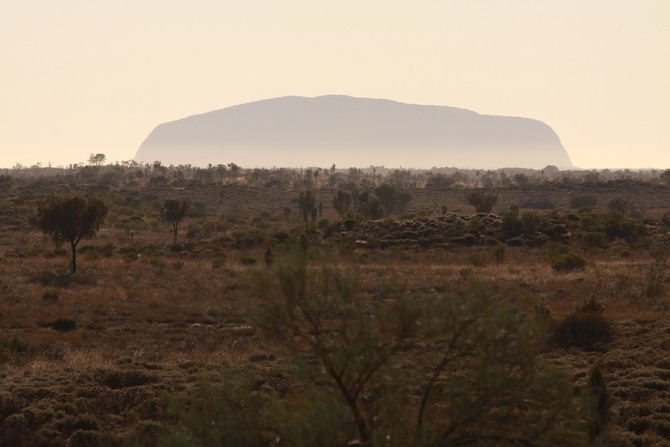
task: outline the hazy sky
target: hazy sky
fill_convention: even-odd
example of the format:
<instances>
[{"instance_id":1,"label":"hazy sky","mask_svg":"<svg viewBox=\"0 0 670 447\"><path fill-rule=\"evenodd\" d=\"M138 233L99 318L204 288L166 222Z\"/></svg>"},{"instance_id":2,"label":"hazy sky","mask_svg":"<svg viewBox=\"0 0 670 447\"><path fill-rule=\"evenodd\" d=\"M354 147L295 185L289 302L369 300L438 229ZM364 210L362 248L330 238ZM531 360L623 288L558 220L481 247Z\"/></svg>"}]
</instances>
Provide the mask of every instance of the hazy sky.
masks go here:
<instances>
[{"instance_id":1,"label":"hazy sky","mask_svg":"<svg viewBox=\"0 0 670 447\"><path fill-rule=\"evenodd\" d=\"M279 96L341 94L466 108L485 114L525 116L545 121L557 132L577 167L670 168L670 0L661 0L234 0L57 0L0 0L0 167L51 162L54 166L87 161L89 153L106 153L108 161L130 160L151 130L160 123L237 104Z\"/></svg>"}]
</instances>

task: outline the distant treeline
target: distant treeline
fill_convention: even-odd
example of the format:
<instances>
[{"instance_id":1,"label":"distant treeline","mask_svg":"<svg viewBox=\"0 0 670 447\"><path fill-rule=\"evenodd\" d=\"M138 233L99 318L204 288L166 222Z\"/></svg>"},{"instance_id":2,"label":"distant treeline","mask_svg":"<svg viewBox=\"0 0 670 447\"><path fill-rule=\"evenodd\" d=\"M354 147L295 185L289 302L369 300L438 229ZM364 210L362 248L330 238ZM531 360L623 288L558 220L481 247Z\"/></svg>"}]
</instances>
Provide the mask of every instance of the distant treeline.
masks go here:
<instances>
[{"instance_id":1,"label":"distant treeline","mask_svg":"<svg viewBox=\"0 0 670 447\"><path fill-rule=\"evenodd\" d=\"M447 168L416 169L388 168L381 166L372 166L365 168L338 168L334 165L328 168L311 167L307 168L244 168L232 163L200 167L189 165L165 166L158 162L141 164L131 161L103 164L104 154L93 154L87 163L72 164L66 167L46 167L39 165L28 167L17 164L12 169L0 169L0 189L11 187L15 183L25 186L33 182L44 184L72 184L93 183L103 186L133 186L147 183L162 184L178 187L213 184L241 184L261 188L285 190L310 189L336 189L348 185L374 187L385 183L398 188L450 188L455 189L524 187L548 183L580 184L584 183L633 182L670 183L670 169L572 170L562 170L550 165L542 169L510 168L490 170Z\"/></svg>"}]
</instances>

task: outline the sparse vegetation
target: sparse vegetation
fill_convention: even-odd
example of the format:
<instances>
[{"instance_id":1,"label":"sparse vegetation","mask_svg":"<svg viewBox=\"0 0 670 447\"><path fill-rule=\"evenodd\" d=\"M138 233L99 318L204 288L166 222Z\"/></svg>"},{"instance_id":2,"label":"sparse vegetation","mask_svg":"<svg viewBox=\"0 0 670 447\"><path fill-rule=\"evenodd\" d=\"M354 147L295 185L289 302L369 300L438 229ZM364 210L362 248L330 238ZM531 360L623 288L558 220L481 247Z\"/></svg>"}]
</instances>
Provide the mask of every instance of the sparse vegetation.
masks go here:
<instances>
[{"instance_id":1,"label":"sparse vegetation","mask_svg":"<svg viewBox=\"0 0 670 447\"><path fill-rule=\"evenodd\" d=\"M659 171L539 172L529 170L479 171L440 169L426 171L370 169L248 170L232 164L207 168L132 164L112 166L99 162L80 167L0 170L0 445L191 445L195 444L276 445L436 445L459 441L483 445L662 445L670 432L665 416L670 393L667 357L669 226L670 187ZM83 260L75 276L66 272L67 251L57 247L38 229L35 211L52 197L99 198L110 211L93 239L76 247ZM165 202L189 198L193 204L178 224L185 237L176 240L160 215ZM475 211L465 198L471 190L497 196L496 213ZM306 225L298 202L307 185L315 197ZM306 296L289 292L304 264ZM336 208L338 190L351 196L350 207ZM607 207L617 197L629 204L624 213ZM303 264L289 259L297 239ZM573 207L571 200L581 195L596 199ZM562 264L557 274L550 263L558 258ZM355 392L338 389L337 378ZM325 350L314 349L317 333ZM551 429L540 434L541 421ZM379 369L367 368L378 359Z\"/></svg>"}]
</instances>

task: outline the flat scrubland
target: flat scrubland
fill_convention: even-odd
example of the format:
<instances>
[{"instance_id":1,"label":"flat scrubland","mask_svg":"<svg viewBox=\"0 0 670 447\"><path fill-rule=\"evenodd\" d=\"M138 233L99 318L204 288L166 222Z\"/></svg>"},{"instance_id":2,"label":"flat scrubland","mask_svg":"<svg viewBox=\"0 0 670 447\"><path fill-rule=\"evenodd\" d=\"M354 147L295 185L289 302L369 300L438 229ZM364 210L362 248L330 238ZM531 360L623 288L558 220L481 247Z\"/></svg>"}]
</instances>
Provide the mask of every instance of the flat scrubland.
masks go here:
<instances>
[{"instance_id":1,"label":"flat scrubland","mask_svg":"<svg viewBox=\"0 0 670 447\"><path fill-rule=\"evenodd\" d=\"M394 186L412 197L403 209L372 220L352 208L342 219L333 207L333 196L345 186L317 182L311 186L320 208L314 220L304 219L298 204L303 187L263 188L236 179L189 182L178 176L153 182L150 175L132 177L117 168L118 182L108 177L69 177L56 173L15 178L0 189L0 446L145 445L670 445L670 289L665 261L670 253L670 186L662 181L572 181L488 187L498 198L491 212L476 213L465 197L476 185L461 187ZM69 244L60 248L33 225L37 206L51 195L93 195L104 200L111 210L97 235L78 244L78 273L69 274ZM191 205L175 239L169 224L160 219L160 208L166 199L190 200ZM570 206L575 196L591 196L592 207L578 209ZM384 179L357 186L371 191Z\"/></svg>"}]
</instances>

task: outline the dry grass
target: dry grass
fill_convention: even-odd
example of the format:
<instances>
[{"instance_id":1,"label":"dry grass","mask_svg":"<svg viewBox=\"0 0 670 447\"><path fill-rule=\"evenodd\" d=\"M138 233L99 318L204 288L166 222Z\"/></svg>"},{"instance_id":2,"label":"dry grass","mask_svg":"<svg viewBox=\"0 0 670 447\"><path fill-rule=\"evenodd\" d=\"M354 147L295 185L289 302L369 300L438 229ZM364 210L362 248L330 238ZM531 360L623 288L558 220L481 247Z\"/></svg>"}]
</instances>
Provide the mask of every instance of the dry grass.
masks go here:
<instances>
[{"instance_id":1,"label":"dry grass","mask_svg":"<svg viewBox=\"0 0 670 447\"><path fill-rule=\"evenodd\" d=\"M170 396L188 391L205 376L220 380L223 365L245 365L252 359L281 353L249 327L242 306L253 294L253 275L263 267L264 248L272 246L280 263L282 246L271 238L274 233L302 227L295 214L286 220L282 211L298 194L241 187L226 187L222 201L219 188L203 187L193 199L207 203L206 216L184 221L180 242L193 244L184 250L171 250L172 237L165 226L157 223L156 210L148 203L138 209L117 206L118 216L142 215L147 226L131 234L120 225L104 227L96 239L81 244L100 247L113 242L116 252L110 257L81 254L78 277L66 286L44 282L40 278L61 275L68 271L68 256L51 257L52 245L41 233L0 228L0 269L0 350L0 403L0 432L17 445L62 445L76 430L89 427L103 434L109 442L126 443L140 420L162 420ZM345 247L316 239L311 246L315 257L353 271L359 278L362 291L372 303L401 290L411 296L438 295L457 289L470 274L490 281L496 293L529 314L538 301L545 301L558 320L592 295L605 305L604 316L614 323L614 339L603 354L572 349L554 350L546 355L575 373L577 391L584 387L587 369L601 359L611 393L617 433L624 445L661 445L670 435L670 362L666 356L670 345L670 286L663 282L660 296L651 300L645 295L647 274L654 260L653 247L628 247L631 256L622 259L619 246L588 252L586 269L558 274L548 265L548 248L507 247L502 260L496 259L493 248L473 247L369 249ZM450 211L472 211L458 194L421 190L413 192L413 210L445 202ZM268 236L264 242L250 247L238 247L232 242L234 230L259 230ZM184 238L190 224L206 227L209 221L221 224L219 229L188 241ZM659 216L668 210L658 201L668 200L665 190L649 201L649 216ZM51 323L61 317L74 320L78 329L68 332L52 330ZM516 203L524 191L500 191L500 207ZM562 208L568 203L571 192L557 188L549 195ZM155 188L156 197L188 196L189 192ZM598 192L598 204L606 204L609 197L621 196L621 191ZM643 191L632 191L628 201L642 200ZM121 248L136 249L138 256L123 256ZM242 265L242 258L255 258L257 266ZM318 193L326 206L332 192ZM334 220L334 213L328 206L325 215Z\"/></svg>"}]
</instances>

